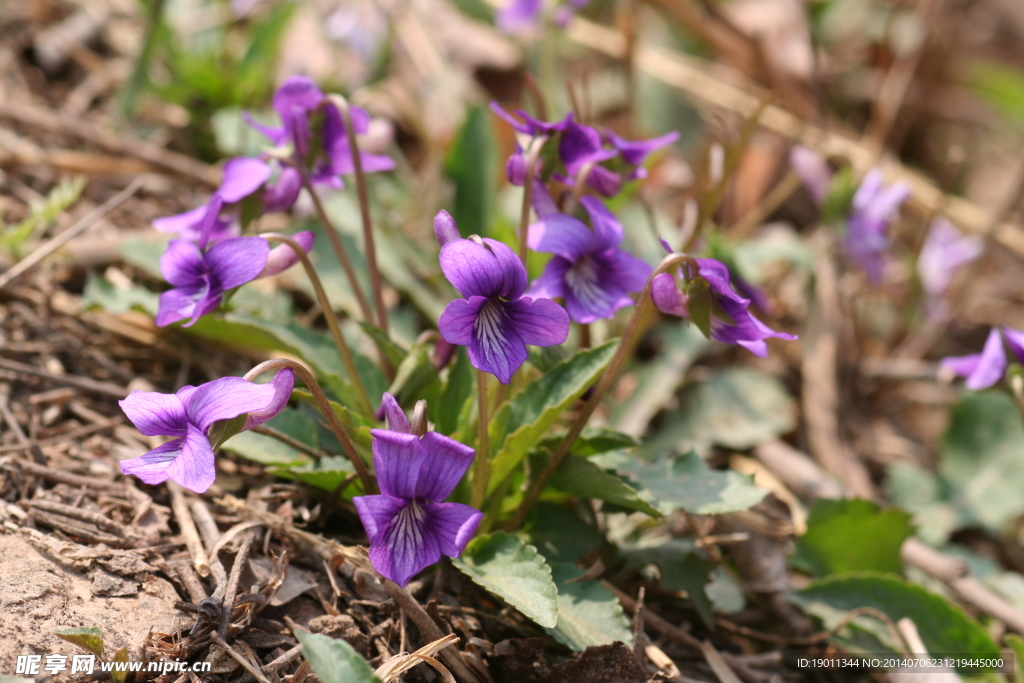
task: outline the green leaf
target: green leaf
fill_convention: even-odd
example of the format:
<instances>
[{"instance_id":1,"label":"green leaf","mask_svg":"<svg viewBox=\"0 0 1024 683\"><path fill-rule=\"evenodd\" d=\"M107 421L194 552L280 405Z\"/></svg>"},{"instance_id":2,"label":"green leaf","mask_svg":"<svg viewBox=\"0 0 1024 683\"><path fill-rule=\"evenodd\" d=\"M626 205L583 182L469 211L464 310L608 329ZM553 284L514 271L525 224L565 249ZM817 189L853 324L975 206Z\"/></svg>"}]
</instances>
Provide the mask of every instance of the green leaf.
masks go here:
<instances>
[{"instance_id":1,"label":"green leaf","mask_svg":"<svg viewBox=\"0 0 1024 683\"><path fill-rule=\"evenodd\" d=\"M483 237L489 237L497 186L494 160L495 156L494 136L491 128L490 111L480 106L474 106L470 110L445 161L444 170L455 186L455 194L452 206L452 215L464 235L477 234Z\"/></svg>"},{"instance_id":2,"label":"green leaf","mask_svg":"<svg viewBox=\"0 0 1024 683\"><path fill-rule=\"evenodd\" d=\"M371 431L376 425L367 419L357 415L344 406L334 401L328 402L350 437L356 445L367 449L371 449L372 439ZM306 402L318 410L320 410L310 392L299 389L293 390L292 398Z\"/></svg>"},{"instance_id":3,"label":"green leaf","mask_svg":"<svg viewBox=\"0 0 1024 683\"><path fill-rule=\"evenodd\" d=\"M565 409L581 396L603 373L615 352L619 341L615 339L595 348L581 351L569 359L555 366L538 380L529 384L523 392L515 396L508 405L507 420L496 418L492 423L491 442L502 444L494 457L492 465L491 491L519 464L530 449L536 445Z\"/></svg>"},{"instance_id":4,"label":"green leaf","mask_svg":"<svg viewBox=\"0 0 1024 683\"><path fill-rule=\"evenodd\" d=\"M780 381L766 373L746 368L730 368L716 374L709 380L689 387L679 408L670 414L664 422L669 425L642 446L642 455L658 455L666 451L705 450L713 444L740 450L747 449L773 439L792 430L795 426L796 404Z\"/></svg>"},{"instance_id":5,"label":"green leaf","mask_svg":"<svg viewBox=\"0 0 1024 683\"><path fill-rule=\"evenodd\" d=\"M680 324L673 321L660 326L650 337L663 350L650 361L634 367L634 375L637 380L636 387L630 396L609 406L611 425L623 432L636 436L645 435L652 420L667 404L671 403L688 370L701 353L708 347L709 343L695 326Z\"/></svg>"},{"instance_id":6,"label":"green leaf","mask_svg":"<svg viewBox=\"0 0 1024 683\"><path fill-rule=\"evenodd\" d=\"M540 501L534 507L525 527L530 541L547 560L550 564L561 563L575 563L583 557L599 549L604 541L601 533L572 512L564 505Z\"/></svg>"},{"instance_id":7,"label":"green leaf","mask_svg":"<svg viewBox=\"0 0 1024 683\"><path fill-rule=\"evenodd\" d=\"M94 306L98 307L114 315L119 315L137 307L151 315L156 315L159 295L139 285L133 284L127 287L119 287L108 280L93 273L88 273L86 282L81 302L82 309L86 310Z\"/></svg>"},{"instance_id":8,"label":"green leaf","mask_svg":"<svg viewBox=\"0 0 1024 683\"><path fill-rule=\"evenodd\" d=\"M553 577L558 590L558 601L557 624L547 631L558 641L577 651L583 651L588 647L608 644L617 641L632 645L632 634L629 623L618 600L611 591L595 580L576 581L585 572L567 564L558 564L552 567Z\"/></svg>"},{"instance_id":9,"label":"green leaf","mask_svg":"<svg viewBox=\"0 0 1024 683\"><path fill-rule=\"evenodd\" d=\"M814 577L823 577L830 574L861 570L871 570L897 574L901 573L900 547L913 531L908 513L896 508L883 510L875 503L864 500L840 500L818 499L810 511L807 533L797 540L796 552L793 558L794 563L808 570Z\"/></svg>"},{"instance_id":10,"label":"green leaf","mask_svg":"<svg viewBox=\"0 0 1024 683\"><path fill-rule=\"evenodd\" d=\"M662 517L661 513L642 497L639 492L621 477L600 467L584 457L574 455L565 459L551 480L550 485L557 490L578 498L590 498L602 500L629 510L644 512L653 517Z\"/></svg>"},{"instance_id":11,"label":"green leaf","mask_svg":"<svg viewBox=\"0 0 1024 683\"><path fill-rule=\"evenodd\" d=\"M998 656L999 648L981 625L945 599L920 587L888 574L873 572L854 572L817 581L792 595L791 599L809 613L822 619L826 628L837 626L851 610L868 606L884 613L894 622L904 618L912 619L929 653L968 653L980 657ZM850 650L865 652L897 651L891 641L888 628L875 618L866 615L857 617L834 639Z\"/></svg>"},{"instance_id":12,"label":"green leaf","mask_svg":"<svg viewBox=\"0 0 1024 683\"><path fill-rule=\"evenodd\" d=\"M971 66L969 78L972 88L984 99L997 108L1006 118L1011 123L1019 126L1024 119L1024 78L1019 69L988 60L979 60Z\"/></svg>"},{"instance_id":13,"label":"green leaf","mask_svg":"<svg viewBox=\"0 0 1024 683\"><path fill-rule=\"evenodd\" d=\"M78 646L94 654L98 657L103 657L104 647L102 633L99 627L82 627L78 628L71 628L59 630L53 633L62 639Z\"/></svg>"},{"instance_id":14,"label":"green leaf","mask_svg":"<svg viewBox=\"0 0 1024 683\"><path fill-rule=\"evenodd\" d=\"M711 601L705 591L711 573L716 567L715 563L707 559L698 552L691 541L683 539L672 539L655 545L624 547L619 555L625 562L625 570L642 569L648 565L655 565L659 568L661 588L667 591L686 591L701 617L710 628L714 625Z\"/></svg>"},{"instance_id":15,"label":"green leaf","mask_svg":"<svg viewBox=\"0 0 1024 683\"><path fill-rule=\"evenodd\" d=\"M305 453L272 437L250 431L245 431L234 435L223 444L222 449L233 452L249 460L266 465L286 465L299 463L310 459ZM308 446L315 449L319 447L316 423L310 417L291 408L286 408L265 425L296 439Z\"/></svg>"},{"instance_id":16,"label":"green leaf","mask_svg":"<svg viewBox=\"0 0 1024 683\"><path fill-rule=\"evenodd\" d=\"M692 450L685 455L667 458L651 463L633 463L624 467L623 472L630 474L636 481L647 489L657 502L657 506L665 515L680 509L699 515L727 513L748 509L762 500L767 492L753 484L753 478L731 470L713 470Z\"/></svg>"},{"instance_id":17,"label":"green leaf","mask_svg":"<svg viewBox=\"0 0 1024 683\"><path fill-rule=\"evenodd\" d=\"M387 391L397 398L402 405L410 407L420 398L433 402L440 391L440 382L437 370L432 360L430 350L424 345L415 345L401 363L397 367L395 377Z\"/></svg>"},{"instance_id":18,"label":"green leaf","mask_svg":"<svg viewBox=\"0 0 1024 683\"><path fill-rule=\"evenodd\" d=\"M551 569L534 546L526 544L518 537L500 532L496 532L489 535L477 537L471 541L459 559L454 560L454 564L475 582L514 607L541 626L552 627L557 623L559 604L558 592L552 580Z\"/></svg>"},{"instance_id":19,"label":"green leaf","mask_svg":"<svg viewBox=\"0 0 1024 683\"><path fill-rule=\"evenodd\" d=\"M710 330L712 302L710 285L703 277L697 277L686 284L687 308L693 322L708 339L712 331Z\"/></svg>"},{"instance_id":20,"label":"green leaf","mask_svg":"<svg viewBox=\"0 0 1024 683\"><path fill-rule=\"evenodd\" d=\"M112 659L113 662L125 663L129 661L128 650L126 646L119 648ZM111 679L113 683L124 683L127 675L127 670L121 670L113 669L111 672Z\"/></svg>"},{"instance_id":21,"label":"green leaf","mask_svg":"<svg viewBox=\"0 0 1024 683\"><path fill-rule=\"evenodd\" d=\"M303 647L303 652L312 669L323 683L381 683L365 660L346 641L319 634L314 634L296 629L293 633Z\"/></svg>"},{"instance_id":22,"label":"green leaf","mask_svg":"<svg viewBox=\"0 0 1024 683\"><path fill-rule=\"evenodd\" d=\"M372 339L379 349L382 349L393 366L398 367L405 359L409 352L393 341L378 327L363 321L358 322L363 331Z\"/></svg>"},{"instance_id":23,"label":"green leaf","mask_svg":"<svg viewBox=\"0 0 1024 683\"><path fill-rule=\"evenodd\" d=\"M440 434L450 435L457 430L459 422L459 415L463 405L473 392L475 372L464 349L458 347L456 351L456 359L448 373L447 381L442 391L440 400L433 407L434 421Z\"/></svg>"},{"instance_id":24,"label":"green leaf","mask_svg":"<svg viewBox=\"0 0 1024 683\"><path fill-rule=\"evenodd\" d=\"M976 393L966 393L952 411L950 425L940 445L939 473L947 488L949 498L963 514L965 524L979 524L995 534L1010 520L1024 512L1024 434L1019 414L1013 400L1003 392L987 391Z\"/></svg>"},{"instance_id":25,"label":"green leaf","mask_svg":"<svg viewBox=\"0 0 1024 683\"><path fill-rule=\"evenodd\" d=\"M1024 640L1015 634L1009 634L1004 639L1004 643L1011 649L1015 656L1018 663L1024 662ZM1018 665L1015 669L1014 676L1014 683L1024 683L1024 668Z\"/></svg>"},{"instance_id":26,"label":"green leaf","mask_svg":"<svg viewBox=\"0 0 1024 683\"><path fill-rule=\"evenodd\" d=\"M918 465L896 461L888 466L886 482L887 499L899 507L913 513L913 523L916 529L916 535L925 542L934 546L942 546L957 528L963 524L965 515L961 513L953 503L943 499L947 488L936 474Z\"/></svg>"},{"instance_id":27,"label":"green leaf","mask_svg":"<svg viewBox=\"0 0 1024 683\"><path fill-rule=\"evenodd\" d=\"M280 467L270 470L270 473L281 477L300 481L309 485L328 492L332 492L339 486L354 472L354 468L346 456L328 456L316 461L309 461L284 467Z\"/></svg>"},{"instance_id":28,"label":"green leaf","mask_svg":"<svg viewBox=\"0 0 1024 683\"><path fill-rule=\"evenodd\" d=\"M586 427L573 444L570 453L588 457L603 454L611 451L631 449L640 445L641 441L630 435L603 427ZM556 447L564 435L560 434L543 440L538 448L552 450Z\"/></svg>"}]
</instances>

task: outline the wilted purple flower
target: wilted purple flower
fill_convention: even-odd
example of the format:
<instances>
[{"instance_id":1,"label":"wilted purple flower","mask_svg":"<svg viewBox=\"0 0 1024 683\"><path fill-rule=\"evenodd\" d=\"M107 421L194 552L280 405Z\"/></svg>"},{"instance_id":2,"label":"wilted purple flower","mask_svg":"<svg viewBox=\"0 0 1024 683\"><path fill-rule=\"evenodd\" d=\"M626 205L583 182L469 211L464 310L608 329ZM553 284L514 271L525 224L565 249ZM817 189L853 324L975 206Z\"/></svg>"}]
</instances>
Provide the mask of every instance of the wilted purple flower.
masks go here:
<instances>
[{"instance_id":1,"label":"wilted purple flower","mask_svg":"<svg viewBox=\"0 0 1024 683\"><path fill-rule=\"evenodd\" d=\"M468 469L475 456L475 450L431 430L420 436L413 433L411 425L393 396L385 392L382 405L390 428L372 430L373 440L374 468L381 494L352 498L370 541L369 556L374 567L380 574L403 586L419 571L439 561L442 555L458 557L474 534L483 516L478 510L460 503L444 503Z\"/></svg>"},{"instance_id":2,"label":"wilted purple flower","mask_svg":"<svg viewBox=\"0 0 1024 683\"><path fill-rule=\"evenodd\" d=\"M688 280L703 279L707 284L711 300L699 302L704 308L710 307L710 338L723 343L740 345L759 357L766 357L768 350L765 339L774 337L789 340L797 339L795 335L775 331L766 326L749 311L750 300L740 296L731 288L729 271L723 263L714 259L693 259L697 266L697 274L689 274ZM693 320L690 308L689 296L678 288L674 276L669 273L661 273L653 278L651 285L651 297L657 308L663 312Z\"/></svg>"},{"instance_id":3,"label":"wilted purple flower","mask_svg":"<svg viewBox=\"0 0 1024 683\"><path fill-rule=\"evenodd\" d=\"M340 189L344 186L339 176L354 173L354 163L340 112L335 105L325 101L325 97L313 81L305 77L293 76L286 80L276 91L273 98L273 107L281 118L281 127L266 126L256 123L250 116L246 115L249 124L268 138L277 147L290 146L293 162L309 172L311 181ZM361 151L360 156L364 173L392 170L395 166L393 161L385 155L371 154ZM361 107L349 106L353 127L357 135L367 134L371 117ZM319 111L323 115L319 149L311 149L314 135L313 118Z\"/></svg>"},{"instance_id":4,"label":"wilted purple flower","mask_svg":"<svg viewBox=\"0 0 1024 683\"><path fill-rule=\"evenodd\" d=\"M850 256L867 274L873 281L878 282L882 277L884 253L888 246L888 239L886 233L889 223L894 219L900 205L910 196L910 186L904 182L896 183L887 187L883 186L882 172L878 169L872 169L864 178L853 198L851 211L847 223L847 234L845 245Z\"/></svg>"},{"instance_id":5,"label":"wilted purple flower","mask_svg":"<svg viewBox=\"0 0 1024 683\"><path fill-rule=\"evenodd\" d=\"M579 323L589 323L598 319L611 318L618 309L634 303L629 294L642 290L651 271L650 265L619 248L623 235L622 225L599 199L583 196L581 203L589 214L593 231L576 218L557 212L546 190L538 184L534 190L534 205L540 220L529 227L528 244L535 251L555 254L527 293L529 297L551 299L564 296L565 305L571 319Z\"/></svg>"},{"instance_id":6,"label":"wilted purple flower","mask_svg":"<svg viewBox=\"0 0 1024 683\"><path fill-rule=\"evenodd\" d=\"M938 307L940 299L950 285L956 272L964 265L981 255L985 244L981 237L973 235L964 236L946 219L939 217L934 220L920 252L917 263L917 268L929 308L934 310Z\"/></svg>"},{"instance_id":7,"label":"wilted purple flower","mask_svg":"<svg viewBox=\"0 0 1024 683\"><path fill-rule=\"evenodd\" d=\"M136 476L146 484L155 485L170 479L195 492L202 494L215 480L214 451L207 432L215 422L247 415L242 432L263 423L277 415L288 402L294 385L294 372L288 368L278 372L269 384L256 384L239 377L221 378L197 387L185 386L174 394L134 391L119 404L126 415L142 434L148 436L172 436L176 438L137 458L121 461L121 472Z\"/></svg>"},{"instance_id":8,"label":"wilted purple flower","mask_svg":"<svg viewBox=\"0 0 1024 683\"><path fill-rule=\"evenodd\" d=\"M467 346L470 362L479 370L493 374L505 385L528 357L526 345L549 346L563 343L568 335L569 321L565 309L548 299L523 297L527 282L526 269L517 255L506 244L487 238L460 239L458 230L451 216L442 210L435 218L435 234L441 244L440 262L443 273L464 298L449 302L438 323L440 334L450 343Z\"/></svg>"},{"instance_id":9,"label":"wilted purple flower","mask_svg":"<svg viewBox=\"0 0 1024 683\"><path fill-rule=\"evenodd\" d=\"M1008 360L1001 340L1005 339L1018 362L1024 364L1024 332L1007 327L1002 327L1002 337L998 328L993 327L988 337L981 353L963 356L947 357L941 360L940 364L955 374L966 378L965 387L974 390L990 388L1002 378Z\"/></svg>"},{"instance_id":10,"label":"wilted purple flower","mask_svg":"<svg viewBox=\"0 0 1024 683\"><path fill-rule=\"evenodd\" d=\"M164 278L174 287L160 295L158 312L155 321L158 326L164 326L188 318L186 328L217 308L225 292L257 278L279 273L299 260L290 247L283 245L271 250L268 241L261 237L239 237L220 241L205 252L188 240L180 239L171 240L159 263ZM306 230L292 237L306 250L312 246L314 235Z\"/></svg>"}]
</instances>

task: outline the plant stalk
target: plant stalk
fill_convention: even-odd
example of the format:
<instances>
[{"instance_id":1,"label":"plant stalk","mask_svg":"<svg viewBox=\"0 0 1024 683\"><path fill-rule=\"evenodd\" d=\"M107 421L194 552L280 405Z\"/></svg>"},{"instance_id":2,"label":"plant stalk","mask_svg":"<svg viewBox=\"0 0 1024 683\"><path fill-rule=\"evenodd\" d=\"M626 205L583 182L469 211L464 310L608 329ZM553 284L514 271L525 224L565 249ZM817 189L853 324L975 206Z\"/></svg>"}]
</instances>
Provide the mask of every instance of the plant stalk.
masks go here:
<instances>
[{"instance_id":1,"label":"plant stalk","mask_svg":"<svg viewBox=\"0 0 1024 683\"><path fill-rule=\"evenodd\" d=\"M536 176L538 160L547 138L542 136L534 139L527 148L525 156L525 176L523 190L524 190L518 235L519 239L519 256L526 267L529 250L527 238L532 206L533 185Z\"/></svg>"},{"instance_id":2,"label":"plant stalk","mask_svg":"<svg viewBox=\"0 0 1024 683\"><path fill-rule=\"evenodd\" d=\"M369 202L369 196L356 134L349 105L345 98L335 93L327 97L338 109L344 125L353 165L358 200L362 222L365 250L379 327L386 335L388 331L388 320L382 294L382 280L378 268Z\"/></svg>"},{"instance_id":3,"label":"plant stalk","mask_svg":"<svg viewBox=\"0 0 1024 683\"><path fill-rule=\"evenodd\" d=\"M479 510L482 506L486 497L491 472L489 439L488 430L488 412L487 374L479 369L477 373L478 397L478 431L479 435L477 452L474 467L474 471L471 489L470 506Z\"/></svg>"},{"instance_id":4,"label":"plant stalk","mask_svg":"<svg viewBox=\"0 0 1024 683\"><path fill-rule=\"evenodd\" d=\"M352 463L363 484L367 494L374 494L378 492L375 482L367 469L354 444L331 405L325 394L309 370L303 365L293 360L287 359L272 359L264 362L256 366L245 375L244 379L251 381L263 373L280 368L288 368L294 371L310 391L320 411L326 419L329 427L342 445L346 455Z\"/></svg>"},{"instance_id":5,"label":"plant stalk","mask_svg":"<svg viewBox=\"0 0 1024 683\"><path fill-rule=\"evenodd\" d=\"M680 264L694 261L687 254L671 254L663 259L650 275L641 294L638 302L622 336L615 354L589 398L580 411L566 435L559 444L542 471L538 474L525 495L522 503L508 522L503 527L507 530L514 530L520 527L532 507L536 503L548 482L568 455L572 446L607 393L615 383L624 364L639 339L639 333L644 327L643 322L653 304L650 294L651 284L654 277Z\"/></svg>"},{"instance_id":6,"label":"plant stalk","mask_svg":"<svg viewBox=\"0 0 1024 683\"><path fill-rule=\"evenodd\" d=\"M373 416L375 412L364 385L355 365L354 359L348 346L341 332L339 322L318 276L306 252L290 237L276 233L265 233L260 235L271 242L278 242L286 245L294 251L302 263L313 287L327 323L334 342L337 348L351 380L357 391L362 410L366 416Z\"/></svg>"},{"instance_id":7,"label":"plant stalk","mask_svg":"<svg viewBox=\"0 0 1024 683\"><path fill-rule=\"evenodd\" d=\"M311 197L319 220L323 226L330 242L351 286L363 317L366 321L372 323L374 319L370 308L360 285L353 267L338 233L325 211L321 201L306 173L303 169L297 167L302 177L303 185Z\"/></svg>"}]
</instances>

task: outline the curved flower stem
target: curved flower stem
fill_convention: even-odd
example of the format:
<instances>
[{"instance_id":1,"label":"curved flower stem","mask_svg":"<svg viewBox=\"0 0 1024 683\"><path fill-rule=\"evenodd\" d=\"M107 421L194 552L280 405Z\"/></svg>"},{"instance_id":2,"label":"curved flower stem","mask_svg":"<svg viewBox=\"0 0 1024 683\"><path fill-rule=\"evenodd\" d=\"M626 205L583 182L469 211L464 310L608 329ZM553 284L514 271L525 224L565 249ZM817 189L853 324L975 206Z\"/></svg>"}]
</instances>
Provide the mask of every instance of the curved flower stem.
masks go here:
<instances>
[{"instance_id":1,"label":"curved flower stem","mask_svg":"<svg viewBox=\"0 0 1024 683\"><path fill-rule=\"evenodd\" d=\"M527 240L532 204L533 186L537 171L538 158L548 138L541 136L534 139L530 144L525 155L525 169L524 190L518 235L519 239L519 255L525 266L527 262L529 249Z\"/></svg>"},{"instance_id":2,"label":"curved flower stem","mask_svg":"<svg viewBox=\"0 0 1024 683\"><path fill-rule=\"evenodd\" d=\"M245 375L244 379L251 381L263 373L281 368L288 368L294 371L310 391L320 411L326 419L329 427L338 439L362 481L367 494L376 494L377 490L375 482L367 469L354 444L321 388L309 370L303 365L293 360L287 359L272 359L264 362L256 366Z\"/></svg>"},{"instance_id":3,"label":"curved flower stem","mask_svg":"<svg viewBox=\"0 0 1024 683\"><path fill-rule=\"evenodd\" d=\"M300 167L296 167L302 177L303 185L311 197L319 220L322 224L350 284L364 319L371 324L374 320L371 310L359 284L356 274L338 232L326 213L319 197L305 171Z\"/></svg>"},{"instance_id":4,"label":"curved flower stem","mask_svg":"<svg viewBox=\"0 0 1024 683\"><path fill-rule=\"evenodd\" d=\"M474 467L474 471L471 488L470 506L479 510L483 504L488 487L491 472L488 428L489 424L488 413L487 374L479 369L477 373L478 396L479 408L478 422L479 442Z\"/></svg>"},{"instance_id":5,"label":"curved flower stem","mask_svg":"<svg viewBox=\"0 0 1024 683\"><path fill-rule=\"evenodd\" d=\"M644 326L643 322L653 304L650 293L652 278L680 264L693 262L693 258L685 254L672 254L665 257L652 272L647 281L632 315L621 338L616 352L588 400L581 409L577 417L541 472L536 477L524 497L523 501L512 517L503 527L507 530L514 530L519 528L532 507L536 503L548 482L569 453L571 447L604 397L614 384L626 360L634 348Z\"/></svg>"},{"instance_id":6,"label":"curved flower stem","mask_svg":"<svg viewBox=\"0 0 1024 683\"><path fill-rule=\"evenodd\" d=\"M286 245L294 251L302 263L313 287L327 323L334 342L337 348L351 380L357 391L361 408L365 415L372 416L375 412L364 385L355 365L353 356L340 330L340 325L320 280L306 252L293 240L287 236L276 233L264 233L260 235L270 242L278 242Z\"/></svg>"},{"instance_id":7,"label":"curved flower stem","mask_svg":"<svg viewBox=\"0 0 1024 683\"><path fill-rule=\"evenodd\" d=\"M365 250L379 327L386 335L388 331L387 311L382 298L382 281L377 263L373 230L371 221L368 191L356 134L349 105L345 98L336 94L331 94L326 98L337 107L343 121L354 171L358 199L362 222Z\"/></svg>"}]
</instances>

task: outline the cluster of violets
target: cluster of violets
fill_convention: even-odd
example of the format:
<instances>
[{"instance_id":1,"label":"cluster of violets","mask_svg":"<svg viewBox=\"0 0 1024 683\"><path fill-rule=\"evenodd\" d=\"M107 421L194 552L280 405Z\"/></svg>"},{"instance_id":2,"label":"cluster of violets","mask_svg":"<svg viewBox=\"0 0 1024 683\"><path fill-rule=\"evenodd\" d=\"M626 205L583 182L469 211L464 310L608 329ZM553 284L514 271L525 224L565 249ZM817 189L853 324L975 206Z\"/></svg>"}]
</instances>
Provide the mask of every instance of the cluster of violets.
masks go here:
<instances>
[{"instance_id":1,"label":"cluster of violets","mask_svg":"<svg viewBox=\"0 0 1024 683\"><path fill-rule=\"evenodd\" d=\"M511 184L523 186L533 177L531 200L538 219L527 230L528 248L552 255L540 276L526 289L526 269L508 246L489 240L460 240L448 214L439 215L434 228L442 245L441 260L443 272L465 298L451 303L439 322L439 331L448 342L467 345L474 367L494 374L505 384L526 358L525 343L543 346L562 343L568 335L568 320L582 324L612 318L619 309L634 304L633 295L644 290L653 267L622 248L623 226L601 199L615 197L627 182L646 177L644 164L648 156L678 140L678 132L647 140L634 141L577 122L572 114L557 122L543 122L520 110L513 115L493 102L490 108L517 132L517 148L506 163L506 175ZM692 320L690 298L703 294L700 307L710 310L710 335L713 340L741 346L762 357L767 354L766 338L796 338L768 328L750 312L751 300L736 293L726 266L715 259L689 259L699 266L656 275L650 283L651 300L663 312ZM555 187L579 198L582 216L558 205L553 196ZM539 303L557 298L564 300L565 312L549 305Z\"/></svg>"},{"instance_id":2,"label":"cluster of violets","mask_svg":"<svg viewBox=\"0 0 1024 683\"><path fill-rule=\"evenodd\" d=\"M158 231L175 234L160 262L161 272L172 288L160 295L156 324L162 327L185 319L188 327L219 306L227 292L255 279L281 273L300 259L287 244L271 248L266 238L241 235L254 217L264 213L286 211L294 206L304 185L343 189L342 176L354 172L353 159L340 112L308 78L294 76L282 84L275 93L272 104L282 123L275 127L260 125L246 114L248 123L268 139L272 149L258 157L237 157L225 162L222 183L205 204L182 214L157 219L152 224ZM365 172L383 171L395 168L392 160L385 156L359 152ZM363 109L350 107L355 133L366 134L371 120ZM291 237L306 252L313 246L314 234L306 230Z\"/></svg>"},{"instance_id":3,"label":"cluster of violets","mask_svg":"<svg viewBox=\"0 0 1024 683\"><path fill-rule=\"evenodd\" d=\"M529 249L552 255L541 275L530 284L524 261L508 246L491 238L462 237L453 219L442 210L433 221L442 272L461 296L448 304L437 324L447 344L464 345L473 366L507 384L528 357L527 345L552 346L566 342L571 321L583 324L612 317L649 284L651 301L664 312L692 319L696 295L710 320L710 337L765 355L767 337L794 338L770 329L750 314L750 301L734 291L728 270L720 261L677 255L683 267L651 277L653 268L621 247L625 230L601 198L614 197L628 181L644 177L646 156L676 140L676 134L635 142L576 122L572 116L551 124L520 113L517 119L495 105L495 110L521 134L520 147L506 165L510 182L521 185L532 177L532 206L538 218L526 232ZM272 248L262 236L242 236L248 216L291 208L303 187L341 187L341 177L354 169L340 111L308 80L293 77L276 92L273 102L282 124L273 128L249 122L269 139L275 149L259 157L231 159L225 166L223 183L206 204L190 212L155 221L158 230L177 233L160 265L173 288L161 296L158 325L187 319L189 325L216 308L226 293L252 279L282 271L299 259L288 247ZM369 537L371 562L382 575L404 585L412 576L444 555L459 556L483 517L473 506L445 502L475 459L475 450L426 428L425 419L409 421L394 397L384 394L381 410L389 428L372 430L373 465L380 494L355 497L354 503ZM231 376L169 394L135 391L120 405L144 435L173 437L141 457L121 462L123 471L153 485L172 480L198 493L207 490L215 478L214 449L226 438L270 420L286 406L294 385L294 372L284 368L266 385ZM393 167L389 158L360 153L364 170L379 171ZM369 120L363 111L351 108L355 132L365 134ZM555 152L543 155L526 153L540 139ZM292 238L307 251L313 242L310 232ZM554 192L568 187L579 212ZM539 164L534 173L526 173L529 162Z\"/></svg>"}]
</instances>

